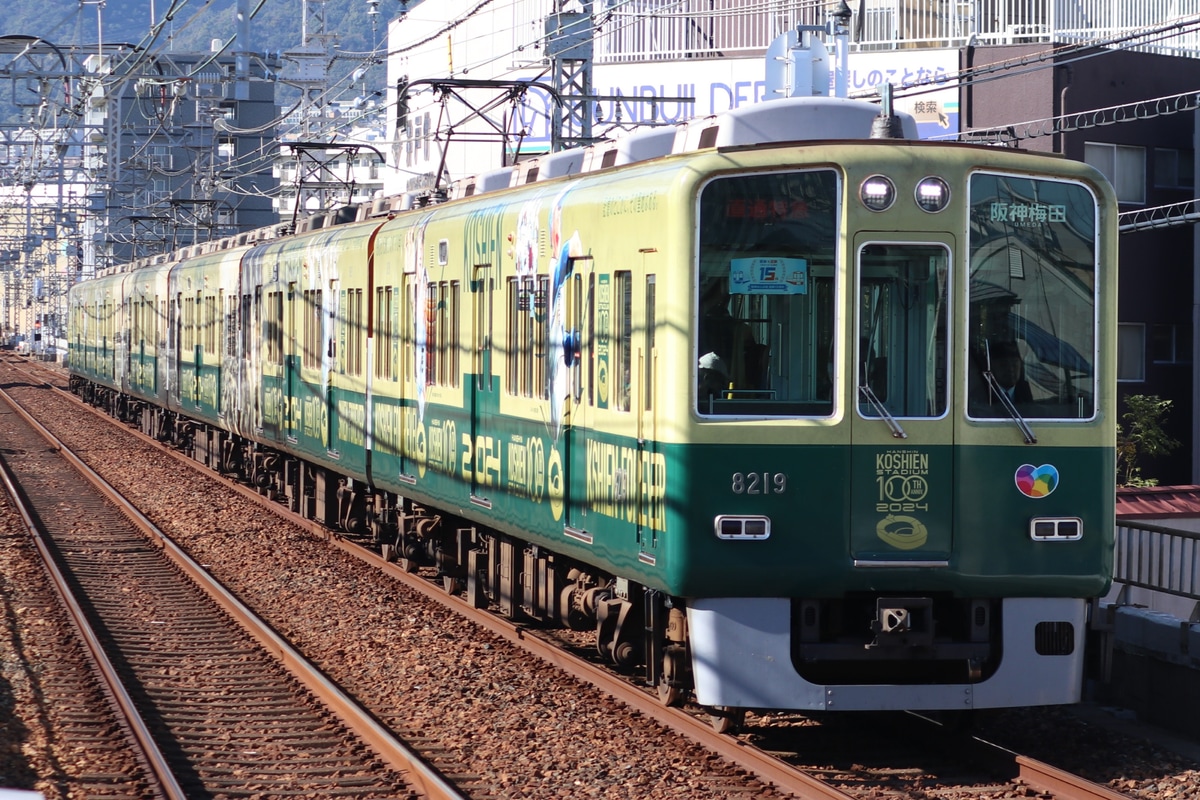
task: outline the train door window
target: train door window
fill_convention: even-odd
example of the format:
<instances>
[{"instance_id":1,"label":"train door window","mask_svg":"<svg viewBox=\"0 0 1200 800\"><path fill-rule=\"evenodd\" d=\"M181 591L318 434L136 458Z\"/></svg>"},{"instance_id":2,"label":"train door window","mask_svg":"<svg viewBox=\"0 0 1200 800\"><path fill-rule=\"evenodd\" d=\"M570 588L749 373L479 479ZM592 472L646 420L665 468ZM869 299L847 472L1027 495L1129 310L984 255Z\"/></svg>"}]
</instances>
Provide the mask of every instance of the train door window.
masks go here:
<instances>
[{"instance_id":1,"label":"train door window","mask_svg":"<svg viewBox=\"0 0 1200 800\"><path fill-rule=\"evenodd\" d=\"M590 272L588 278L587 296L585 305L587 318L585 327L586 333L584 345L587 365L587 393L589 406L595 404L595 360L592 356L594 351L596 339L595 320L596 277L594 272Z\"/></svg>"},{"instance_id":2,"label":"train door window","mask_svg":"<svg viewBox=\"0 0 1200 800\"><path fill-rule=\"evenodd\" d=\"M696 410L700 415L787 416L830 416L833 412L835 306L841 184L836 171L824 169L725 176L711 181L703 187L699 201L699 239L695 328Z\"/></svg>"},{"instance_id":3,"label":"train door window","mask_svg":"<svg viewBox=\"0 0 1200 800\"><path fill-rule=\"evenodd\" d=\"M257 317L256 313L252 314L252 297L248 294L241 294L240 322L240 345L243 356L249 356L254 327L252 324L252 319ZM258 307L254 306L255 311Z\"/></svg>"},{"instance_id":4,"label":"train door window","mask_svg":"<svg viewBox=\"0 0 1200 800\"><path fill-rule=\"evenodd\" d=\"M472 357L471 369L475 375L478 389L490 388L490 370L485 377L486 361L486 353L490 348L492 332L492 316L491 301L492 279L490 271L491 264L476 264L475 269L475 278L472 283L471 292L474 313Z\"/></svg>"},{"instance_id":5,"label":"train door window","mask_svg":"<svg viewBox=\"0 0 1200 800\"><path fill-rule=\"evenodd\" d=\"M630 411L632 356L632 274L628 271L617 271L615 275L612 339L613 337L613 409L623 411Z\"/></svg>"},{"instance_id":6,"label":"train door window","mask_svg":"<svg viewBox=\"0 0 1200 800\"><path fill-rule=\"evenodd\" d=\"M359 376L363 375L363 291L360 287L346 291L346 371L348 375Z\"/></svg>"},{"instance_id":7,"label":"train door window","mask_svg":"<svg viewBox=\"0 0 1200 800\"><path fill-rule=\"evenodd\" d=\"M182 348L189 358L194 351L195 345L196 310L196 298L189 295L185 299L182 324Z\"/></svg>"},{"instance_id":8,"label":"train door window","mask_svg":"<svg viewBox=\"0 0 1200 800\"><path fill-rule=\"evenodd\" d=\"M239 314L239 295L233 294L227 298L227 309L225 317L225 330L226 354L231 357L237 355L239 342L239 325L243 319Z\"/></svg>"},{"instance_id":9,"label":"train door window","mask_svg":"<svg viewBox=\"0 0 1200 800\"><path fill-rule=\"evenodd\" d=\"M868 417L883 416L883 410L895 417L939 417L946 412L948 399L947 380L948 282L950 257L947 248L934 244L896 244L874 243L859 250L858 348L855 360L856 367L855 382L861 415Z\"/></svg>"},{"instance_id":10,"label":"train door window","mask_svg":"<svg viewBox=\"0 0 1200 800\"><path fill-rule=\"evenodd\" d=\"M283 364L283 291L274 291L267 294L266 322L266 362L278 366Z\"/></svg>"},{"instance_id":11,"label":"train door window","mask_svg":"<svg viewBox=\"0 0 1200 800\"><path fill-rule=\"evenodd\" d=\"M217 353L217 344L219 337L220 315L218 309L219 297L210 295L204 298L203 347L205 355L211 355Z\"/></svg>"},{"instance_id":12,"label":"train door window","mask_svg":"<svg viewBox=\"0 0 1200 800\"><path fill-rule=\"evenodd\" d=\"M414 316L411 322L405 321L405 340L400 350L400 355L403 373L406 379L415 382L416 378L416 327L419 323L419 314L417 314L417 288L415 284L410 282L406 287L407 297L407 311Z\"/></svg>"},{"instance_id":13,"label":"train door window","mask_svg":"<svg viewBox=\"0 0 1200 800\"><path fill-rule=\"evenodd\" d=\"M298 344L297 340L298 332L296 320L296 282L289 282L284 300L284 313L283 317L284 322L281 332L281 353L284 360L290 355L292 359L291 369L295 369L295 359L297 355Z\"/></svg>"},{"instance_id":14,"label":"train door window","mask_svg":"<svg viewBox=\"0 0 1200 800\"><path fill-rule=\"evenodd\" d=\"M202 292L197 292L194 300L193 311L193 317L194 329L192 342L194 351L199 353L203 353L205 349L205 307L204 298Z\"/></svg>"},{"instance_id":15,"label":"train door window","mask_svg":"<svg viewBox=\"0 0 1200 800\"><path fill-rule=\"evenodd\" d=\"M564 309L564 333L567 340L563 347L568 349L569 379L571 396L577 403L580 399L583 391L582 374L582 363L586 357L588 346L581 334L583 327L583 277L576 271L571 274L566 283L563 303Z\"/></svg>"},{"instance_id":16,"label":"train door window","mask_svg":"<svg viewBox=\"0 0 1200 800\"><path fill-rule=\"evenodd\" d=\"M1022 417L1034 419L1091 419L1095 414L1096 380L1097 281L1098 234L1096 198L1085 185L1064 181L982 173L972 174L969 186L970 221L969 240L967 411L972 418L1009 419L1010 414L998 393L1004 391Z\"/></svg>"},{"instance_id":17,"label":"train door window","mask_svg":"<svg viewBox=\"0 0 1200 800\"><path fill-rule=\"evenodd\" d=\"M538 275L537 280L537 290L534 296L533 321L534 335L532 359L534 372L533 383L534 395L543 399L549 399L550 389L548 382L547 357L547 341L549 321L548 317L549 305L549 275Z\"/></svg>"},{"instance_id":18,"label":"train door window","mask_svg":"<svg viewBox=\"0 0 1200 800\"><path fill-rule=\"evenodd\" d=\"M643 390L645 410L651 410L653 406L652 390L654 385L653 376L654 372L656 324L656 275L646 275L645 329L646 351L644 366Z\"/></svg>"},{"instance_id":19,"label":"train door window","mask_svg":"<svg viewBox=\"0 0 1200 800\"><path fill-rule=\"evenodd\" d=\"M170 302L168 311L169 315L167 322L168 328L167 332L168 344L168 349L173 352L177 364L180 358L179 322L181 310L180 309L181 295L177 294Z\"/></svg>"}]
</instances>

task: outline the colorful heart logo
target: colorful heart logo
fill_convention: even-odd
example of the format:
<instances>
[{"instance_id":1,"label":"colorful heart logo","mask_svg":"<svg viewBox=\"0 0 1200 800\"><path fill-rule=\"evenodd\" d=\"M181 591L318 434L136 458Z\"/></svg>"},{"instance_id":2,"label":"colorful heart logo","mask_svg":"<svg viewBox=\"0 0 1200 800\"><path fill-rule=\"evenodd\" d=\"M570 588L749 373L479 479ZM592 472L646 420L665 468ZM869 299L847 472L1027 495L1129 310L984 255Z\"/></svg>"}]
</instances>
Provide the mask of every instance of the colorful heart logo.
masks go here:
<instances>
[{"instance_id":1,"label":"colorful heart logo","mask_svg":"<svg viewBox=\"0 0 1200 800\"><path fill-rule=\"evenodd\" d=\"M1028 464L1024 464L1017 469L1014 478L1016 486L1021 493L1032 498L1041 498L1050 495L1056 488L1059 482L1059 471L1052 465L1046 464L1038 467Z\"/></svg>"}]
</instances>

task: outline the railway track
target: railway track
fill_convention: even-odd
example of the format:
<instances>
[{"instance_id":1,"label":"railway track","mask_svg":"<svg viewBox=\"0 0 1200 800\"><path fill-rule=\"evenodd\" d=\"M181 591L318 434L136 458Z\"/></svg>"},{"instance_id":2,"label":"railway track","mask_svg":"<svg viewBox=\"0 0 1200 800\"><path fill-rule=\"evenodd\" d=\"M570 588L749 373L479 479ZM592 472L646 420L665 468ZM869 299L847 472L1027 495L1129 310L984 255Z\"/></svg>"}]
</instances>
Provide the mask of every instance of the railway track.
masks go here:
<instances>
[{"instance_id":1,"label":"railway track","mask_svg":"<svg viewBox=\"0 0 1200 800\"><path fill-rule=\"evenodd\" d=\"M58 590L71 608L121 716L121 727L138 741L136 760L148 766L111 779L136 796L189 797L252 793L268 796L304 791L315 796L373 798L462 796L391 737L360 710L358 723L369 730L352 733L329 709L344 718L354 714L346 698L318 672L303 664L285 643L235 599L211 584L202 592L194 581L205 581L202 571L144 518L132 524L124 500L32 420L15 409L10 395L0 390L6 424L0 438L13 497L19 498L24 516L39 541ZM364 736L378 753L363 747Z\"/></svg>"},{"instance_id":2,"label":"railway track","mask_svg":"<svg viewBox=\"0 0 1200 800\"><path fill-rule=\"evenodd\" d=\"M705 780L711 789L753 797L768 783L778 790L803 797L833 797L872 796L878 791L904 793L916 784L937 782L937 767L914 779L911 775L887 775L887 768L861 770L859 775L850 775L847 770L817 770L828 782L814 778L811 753L800 752L804 745L796 746L792 765L776 754L789 752L788 740L773 734L754 734L740 738L715 735L705 718L662 707L654 695L563 651L558 644L543 639L533 630L482 614L461 600L446 594L441 585L408 573L374 553L322 530L317 533L355 558L415 590L493 635L524 649L598 687L602 691L664 726L672 737L689 739L708 751L719 753L736 767L732 777L726 770ZM974 775L959 767L950 785L938 796L984 796L970 791L1013 789L1047 792L1042 797L1115 798L1124 796L1029 759L993 749L989 757L974 755L969 760L983 764ZM230 482L222 481L248 501L264 502L256 493ZM310 524L292 516L277 505L267 502L264 507L314 531ZM738 777L744 772L755 777L755 782ZM762 749L749 744L751 738L762 742ZM122 427L122 432L151 442ZM942 736L937 747L946 747ZM624 796L651 796L632 793Z\"/></svg>"}]
</instances>

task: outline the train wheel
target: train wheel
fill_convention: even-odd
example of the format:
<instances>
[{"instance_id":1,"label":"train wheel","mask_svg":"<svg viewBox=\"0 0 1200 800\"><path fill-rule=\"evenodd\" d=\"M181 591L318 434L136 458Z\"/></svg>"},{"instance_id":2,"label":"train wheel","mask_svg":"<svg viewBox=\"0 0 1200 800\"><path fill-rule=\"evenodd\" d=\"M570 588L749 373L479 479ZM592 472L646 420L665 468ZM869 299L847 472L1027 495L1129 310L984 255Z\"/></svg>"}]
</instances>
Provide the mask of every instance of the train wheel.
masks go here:
<instances>
[{"instance_id":1,"label":"train wheel","mask_svg":"<svg viewBox=\"0 0 1200 800\"><path fill-rule=\"evenodd\" d=\"M709 723L717 733L721 734L733 732L743 725L745 718L745 709L721 706L708 708Z\"/></svg>"},{"instance_id":2,"label":"train wheel","mask_svg":"<svg viewBox=\"0 0 1200 800\"><path fill-rule=\"evenodd\" d=\"M465 584L464 580L450 575L443 575L442 578L443 587L447 594L456 595L463 591Z\"/></svg>"},{"instance_id":3,"label":"train wheel","mask_svg":"<svg viewBox=\"0 0 1200 800\"><path fill-rule=\"evenodd\" d=\"M661 703L665 706L674 706L679 703L682 692L679 683L679 678L683 670L683 655L682 648L667 648L663 655L662 668L657 687L657 692Z\"/></svg>"}]
</instances>

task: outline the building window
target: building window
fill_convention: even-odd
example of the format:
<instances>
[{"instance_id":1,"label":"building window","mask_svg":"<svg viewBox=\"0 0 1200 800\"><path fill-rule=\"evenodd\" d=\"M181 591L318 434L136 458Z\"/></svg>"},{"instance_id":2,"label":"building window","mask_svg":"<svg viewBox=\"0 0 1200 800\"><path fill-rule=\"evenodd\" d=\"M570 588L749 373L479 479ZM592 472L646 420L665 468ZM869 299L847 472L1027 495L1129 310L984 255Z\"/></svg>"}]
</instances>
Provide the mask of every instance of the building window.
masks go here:
<instances>
[{"instance_id":1,"label":"building window","mask_svg":"<svg viewBox=\"0 0 1200 800\"><path fill-rule=\"evenodd\" d=\"M1157 324L1152 327L1150 344L1151 352L1151 359L1154 363L1175 364L1187 364L1192 362L1192 335L1191 326L1167 324Z\"/></svg>"},{"instance_id":2,"label":"building window","mask_svg":"<svg viewBox=\"0 0 1200 800\"><path fill-rule=\"evenodd\" d=\"M1119 202L1139 204L1145 204L1146 170L1145 148L1141 147L1087 142L1085 146L1085 162L1095 167L1103 173L1114 186Z\"/></svg>"},{"instance_id":3,"label":"building window","mask_svg":"<svg viewBox=\"0 0 1200 800\"><path fill-rule=\"evenodd\" d=\"M1154 170L1154 186L1161 188L1182 188L1191 189L1195 186L1194 163L1194 152L1190 150L1180 150L1168 148L1156 148L1154 152L1155 165Z\"/></svg>"},{"instance_id":4,"label":"building window","mask_svg":"<svg viewBox=\"0 0 1200 800\"><path fill-rule=\"evenodd\" d=\"M1145 380L1145 325L1140 323L1121 323L1118 328L1118 356L1117 375L1118 381L1125 382L1141 382Z\"/></svg>"}]
</instances>

